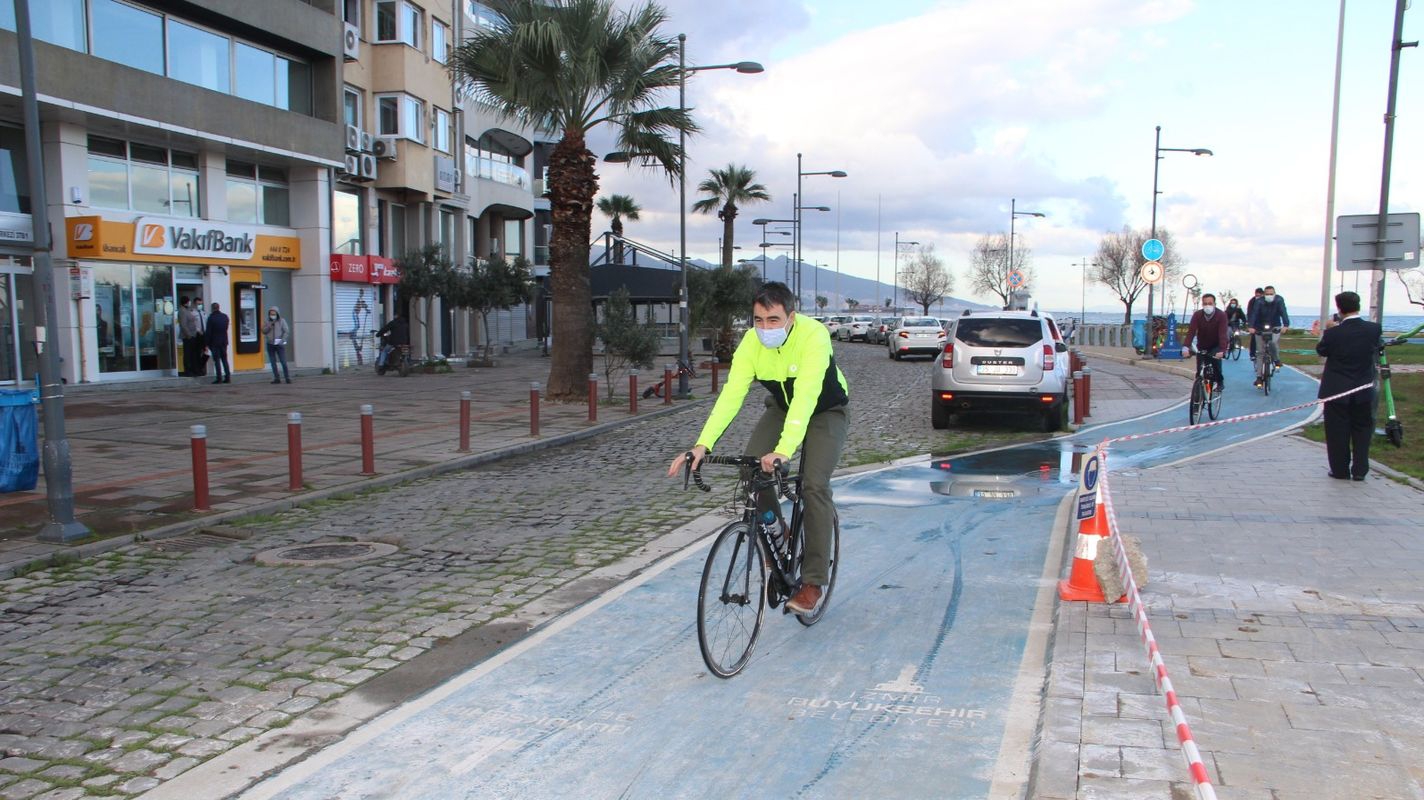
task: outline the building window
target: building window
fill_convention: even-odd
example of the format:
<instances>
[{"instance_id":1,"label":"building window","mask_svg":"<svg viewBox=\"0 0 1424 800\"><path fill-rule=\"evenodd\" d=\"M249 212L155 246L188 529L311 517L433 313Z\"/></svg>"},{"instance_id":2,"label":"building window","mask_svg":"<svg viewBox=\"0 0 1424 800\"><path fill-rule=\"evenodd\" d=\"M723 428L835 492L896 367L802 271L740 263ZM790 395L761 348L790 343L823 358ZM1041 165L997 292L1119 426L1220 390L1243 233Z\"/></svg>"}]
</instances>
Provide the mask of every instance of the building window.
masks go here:
<instances>
[{"instance_id":1,"label":"building window","mask_svg":"<svg viewBox=\"0 0 1424 800\"><path fill-rule=\"evenodd\" d=\"M438 229L439 243L444 249L447 256L454 256L455 220L455 212L441 207L439 214L439 225Z\"/></svg>"},{"instance_id":2,"label":"building window","mask_svg":"<svg viewBox=\"0 0 1424 800\"><path fill-rule=\"evenodd\" d=\"M402 258L406 252L406 235L407 221L406 206L392 203L389 207L390 226L389 249L387 256L393 258Z\"/></svg>"},{"instance_id":3,"label":"building window","mask_svg":"<svg viewBox=\"0 0 1424 800\"><path fill-rule=\"evenodd\" d=\"M405 0L376 0L376 41L382 43L403 43L420 50L422 14L420 8Z\"/></svg>"},{"instance_id":4,"label":"building window","mask_svg":"<svg viewBox=\"0 0 1424 800\"><path fill-rule=\"evenodd\" d=\"M386 136L399 136L424 144L426 139L424 102L404 93L377 96L378 134Z\"/></svg>"},{"instance_id":5,"label":"building window","mask_svg":"<svg viewBox=\"0 0 1424 800\"><path fill-rule=\"evenodd\" d=\"M95 36L92 55L160 75L165 74L164 57L163 19L161 15L114 0L92 0L91 12L95 29L105 33L101 36Z\"/></svg>"},{"instance_id":6,"label":"building window","mask_svg":"<svg viewBox=\"0 0 1424 800\"><path fill-rule=\"evenodd\" d=\"M516 220L504 220L504 239L503 244L505 257L510 260L522 255L522 221Z\"/></svg>"},{"instance_id":7,"label":"building window","mask_svg":"<svg viewBox=\"0 0 1424 800\"><path fill-rule=\"evenodd\" d=\"M400 3L400 39L406 44L418 50L421 49L422 14L420 9L411 3L404 0Z\"/></svg>"},{"instance_id":8,"label":"building window","mask_svg":"<svg viewBox=\"0 0 1424 800\"><path fill-rule=\"evenodd\" d=\"M431 55L434 60L440 63L448 63L450 52L450 27L441 22L432 18L431 41Z\"/></svg>"},{"instance_id":9,"label":"building window","mask_svg":"<svg viewBox=\"0 0 1424 800\"><path fill-rule=\"evenodd\" d=\"M44 0L40 2L29 0L32 36L36 39L81 52L86 52L86 34L84 0ZM0 28L12 31L16 30L13 2L2 2L0 6Z\"/></svg>"},{"instance_id":10,"label":"building window","mask_svg":"<svg viewBox=\"0 0 1424 800\"><path fill-rule=\"evenodd\" d=\"M290 195L286 171L280 168L264 166L228 159L226 169L226 191L229 221L247 223L285 226L290 224Z\"/></svg>"},{"instance_id":11,"label":"building window","mask_svg":"<svg viewBox=\"0 0 1424 800\"><path fill-rule=\"evenodd\" d=\"M376 100L378 117L378 135L389 136L399 135L400 129L400 116L399 112L400 104L400 97L396 94L386 96L378 96Z\"/></svg>"},{"instance_id":12,"label":"building window","mask_svg":"<svg viewBox=\"0 0 1424 800\"><path fill-rule=\"evenodd\" d=\"M308 115L312 114L312 91L311 68L307 63L288 59L278 56L275 61L276 67L276 107Z\"/></svg>"},{"instance_id":13,"label":"building window","mask_svg":"<svg viewBox=\"0 0 1424 800\"><path fill-rule=\"evenodd\" d=\"M273 53L255 48L238 42L235 47L234 69L234 94L240 97L270 106L276 103L276 58Z\"/></svg>"},{"instance_id":14,"label":"building window","mask_svg":"<svg viewBox=\"0 0 1424 800\"><path fill-rule=\"evenodd\" d=\"M452 116L449 112L437 107L434 111L434 139L433 146L441 152L451 153L451 140L453 135Z\"/></svg>"},{"instance_id":15,"label":"building window","mask_svg":"<svg viewBox=\"0 0 1424 800\"><path fill-rule=\"evenodd\" d=\"M167 22L168 50L168 76L219 92L228 93L232 89L229 74L230 56L229 39L169 18Z\"/></svg>"},{"instance_id":16,"label":"building window","mask_svg":"<svg viewBox=\"0 0 1424 800\"><path fill-rule=\"evenodd\" d=\"M196 154L140 144L92 136L89 140L88 170L90 186L90 205L98 207L112 208L183 217L199 217L199 178Z\"/></svg>"},{"instance_id":17,"label":"building window","mask_svg":"<svg viewBox=\"0 0 1424 800\"><path fill-rule=\"evenodd\" d=\"M360 90L347 86L343 92L343 123L362 129L362 94Z\"/></svg>"},{"instance_id":18,"label":"building window","mask_svg":"<svg viewBox=\"0 0 1424 800\"><path fill-rule=\"evenodd\" d=\"M359 30L361 26L360 15L361 0L343 0L343 20L348 23L355 25Z\"/></svg>"},{"instance_id":19,"label":"building window","mask_svg":"<svg viewBox=\"0 0 1424 800\"><path fill-rule=\"evenodd\" d=\"M359 190L338 189L333 196L332 221L333 243L333 252L338 254L365 255L362 218L361 197Z\"/></svg>"},{"instance_id":20,"label":"building window","mask_svg":"<svg viewBox=\"0 0 1424 800\"><path fill-rule=\"evenodd\" d=\"M0 125L0 212L27 214L31 213L25 142L22 128Z\"/></svg>"}]
</instances>

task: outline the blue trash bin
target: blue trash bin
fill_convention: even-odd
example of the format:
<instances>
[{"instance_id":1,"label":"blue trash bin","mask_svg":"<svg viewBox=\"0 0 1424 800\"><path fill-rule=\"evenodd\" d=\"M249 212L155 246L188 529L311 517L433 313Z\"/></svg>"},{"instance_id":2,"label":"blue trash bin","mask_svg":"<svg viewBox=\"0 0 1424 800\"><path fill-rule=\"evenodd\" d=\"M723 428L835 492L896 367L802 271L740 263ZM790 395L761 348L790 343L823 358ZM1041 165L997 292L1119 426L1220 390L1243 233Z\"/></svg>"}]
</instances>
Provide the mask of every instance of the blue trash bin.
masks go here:
<instances>
[{"instance_id":1,"label":"blue trash bin","mask_svg":"<svg viewBox=\"0 0 1424 800\"><path fill-rule=\"evenodd\" d=\"M30 491L37 487L40 459L37 428L37 416L31 392L27 390L0 390L0 492Z\"/></svg>"},{"instance_id":2,"label":"blue trash bin","mask_svg":"<svg viewBox=\"0 0 1424 800\"><path fill-rule=\"evenodd\" d=\"M1134 348L1140 351L1145 351L1147 343L1146 320L1140 319L1136 319L1132 321L1132 343Z\"/></svg>"}]
</instances>

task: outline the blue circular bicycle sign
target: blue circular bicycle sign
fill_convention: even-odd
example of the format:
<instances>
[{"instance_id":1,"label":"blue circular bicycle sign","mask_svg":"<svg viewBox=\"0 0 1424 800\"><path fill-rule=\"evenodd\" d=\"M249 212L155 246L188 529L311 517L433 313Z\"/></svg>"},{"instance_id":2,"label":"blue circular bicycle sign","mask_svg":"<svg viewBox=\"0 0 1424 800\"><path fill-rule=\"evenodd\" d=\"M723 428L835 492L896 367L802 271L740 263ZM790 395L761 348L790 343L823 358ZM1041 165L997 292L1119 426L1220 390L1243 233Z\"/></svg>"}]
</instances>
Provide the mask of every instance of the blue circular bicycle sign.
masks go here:
<instances>
[{"instance_id":1,"label":"blue circular bicycle sign","mask_svg":"<svg viewBox=\"0 0 1424 800\"><path fill-rule=\"evenodd\" d=\"M1165 253L1165 245L1159 240L1154 238L1145 241L1142 245L1141 250L1142 256L1148 261L1159 261Z\"/></svg>"}]
</instances>

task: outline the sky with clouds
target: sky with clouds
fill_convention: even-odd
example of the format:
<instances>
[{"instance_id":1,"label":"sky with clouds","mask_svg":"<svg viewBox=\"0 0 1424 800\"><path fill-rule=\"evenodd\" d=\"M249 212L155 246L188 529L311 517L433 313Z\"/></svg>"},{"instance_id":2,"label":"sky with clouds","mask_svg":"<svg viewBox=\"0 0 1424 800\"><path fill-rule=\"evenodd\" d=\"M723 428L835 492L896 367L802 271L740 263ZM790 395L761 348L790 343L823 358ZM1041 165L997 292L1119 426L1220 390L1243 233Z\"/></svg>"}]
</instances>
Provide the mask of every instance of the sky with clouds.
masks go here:
<instances>
[{"instance_id":1,"label":"sky with clouds","mask_svg":"<svg viewBox=\"0 0 1424 800\"><path fill-rule=\"evenodd\" d=\"M845 169L848 178L806 177L804 204L831 206L831 213L806 212L804 254L808 261L837 266L848 274L889 279L894 236L934 244L957 278L956 295L973 298L964 275L973 243L985 233L1008 232L1011 201L1047 217L1017 219L1018 242L1031 248L1039 281L1035 293L1047 308L1079 307L1082 259L1092 257L1104 232L1151 224L1154 126L1162 125L1162 147L1212 149L1215 157L1165 152L1161 164L1158 225L1171 230L1188 267L1208 290L1243 293L1272 282L1302 317L1320 306L1331 110L1339 4L1334 0L935 0L665 0L670 33L687 32L689 64L761 61L764 74L706 71L689 78L688 101L704 131L689 142L689 204L707 169L733 162L753 168L774 201L745 210L737 225L738 257L756 258L761 235L753 217L790 217L798 151L808 171ZM1374 213L1378 206L1394 2L1347 0L1335 213ZM1418 211L1424 204L1424 51L1406 48L1402 56L1391 187L1391 211ZM630 193L646 210L627 235L675 251L678 233L677 189L649 170L602 164L601 193ZM688 255L715 261L721 225L713 215L689 215ZM1121 310L1111 291L1088 285L1088 309ZM1424 33L1424 9L1405 14L1405 42ZM1387 289L1386 312L1410 313L1395 282ZM595 136L594 150L612 148Z\"/></svg>"}]
</instances>

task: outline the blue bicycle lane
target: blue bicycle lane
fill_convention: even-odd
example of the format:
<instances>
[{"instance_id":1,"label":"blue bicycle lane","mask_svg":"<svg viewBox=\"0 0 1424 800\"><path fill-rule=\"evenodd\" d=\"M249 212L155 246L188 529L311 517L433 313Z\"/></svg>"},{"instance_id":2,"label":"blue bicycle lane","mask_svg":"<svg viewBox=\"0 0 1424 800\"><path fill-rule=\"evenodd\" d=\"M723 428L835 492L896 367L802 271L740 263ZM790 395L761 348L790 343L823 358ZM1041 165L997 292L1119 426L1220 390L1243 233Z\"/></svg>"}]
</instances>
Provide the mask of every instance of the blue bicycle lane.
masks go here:
<instances>
[{"instance_id":1,"label":"blue bicycle lane","mask_svg":"<svg viewBox=\"0 0 1424 800\"><path fill-rule=\"evenodd\" d=\"M820 624L810 629L770 610L754 658L740 675L724 681L707 674L696 642L695 601L708 541L692 546L423 696L370 722L328 748L247 791L245 798L699 798L826 797L975 798L989 796L998 769L1027 765L1029 745L1004 742L1016 683L1023 669L1035 694L1042 682L1042 662L1023 664L1033 616L1051 611L1058 562L1049 564L1056 512L1073 484L1071 458L1106 438L1187 424L1184 404L1155 414L1028 446L888 468L837 480L835 497L842 519L841 567L830 608ZM1258 420L1123 443L1110 451L1110 470L1161 465L1278 431L1307 419L1308 410ZM1314 397L1315 382L1289 369L1277 376L1270 398L1251 388L1249 364L1230 361L1223 417L1276 409ZM1008 796L1021 796L1023 769L1012 769ZM715 491L727 489L731 474L707 470Z\"/></svg>"}]
</instances>

